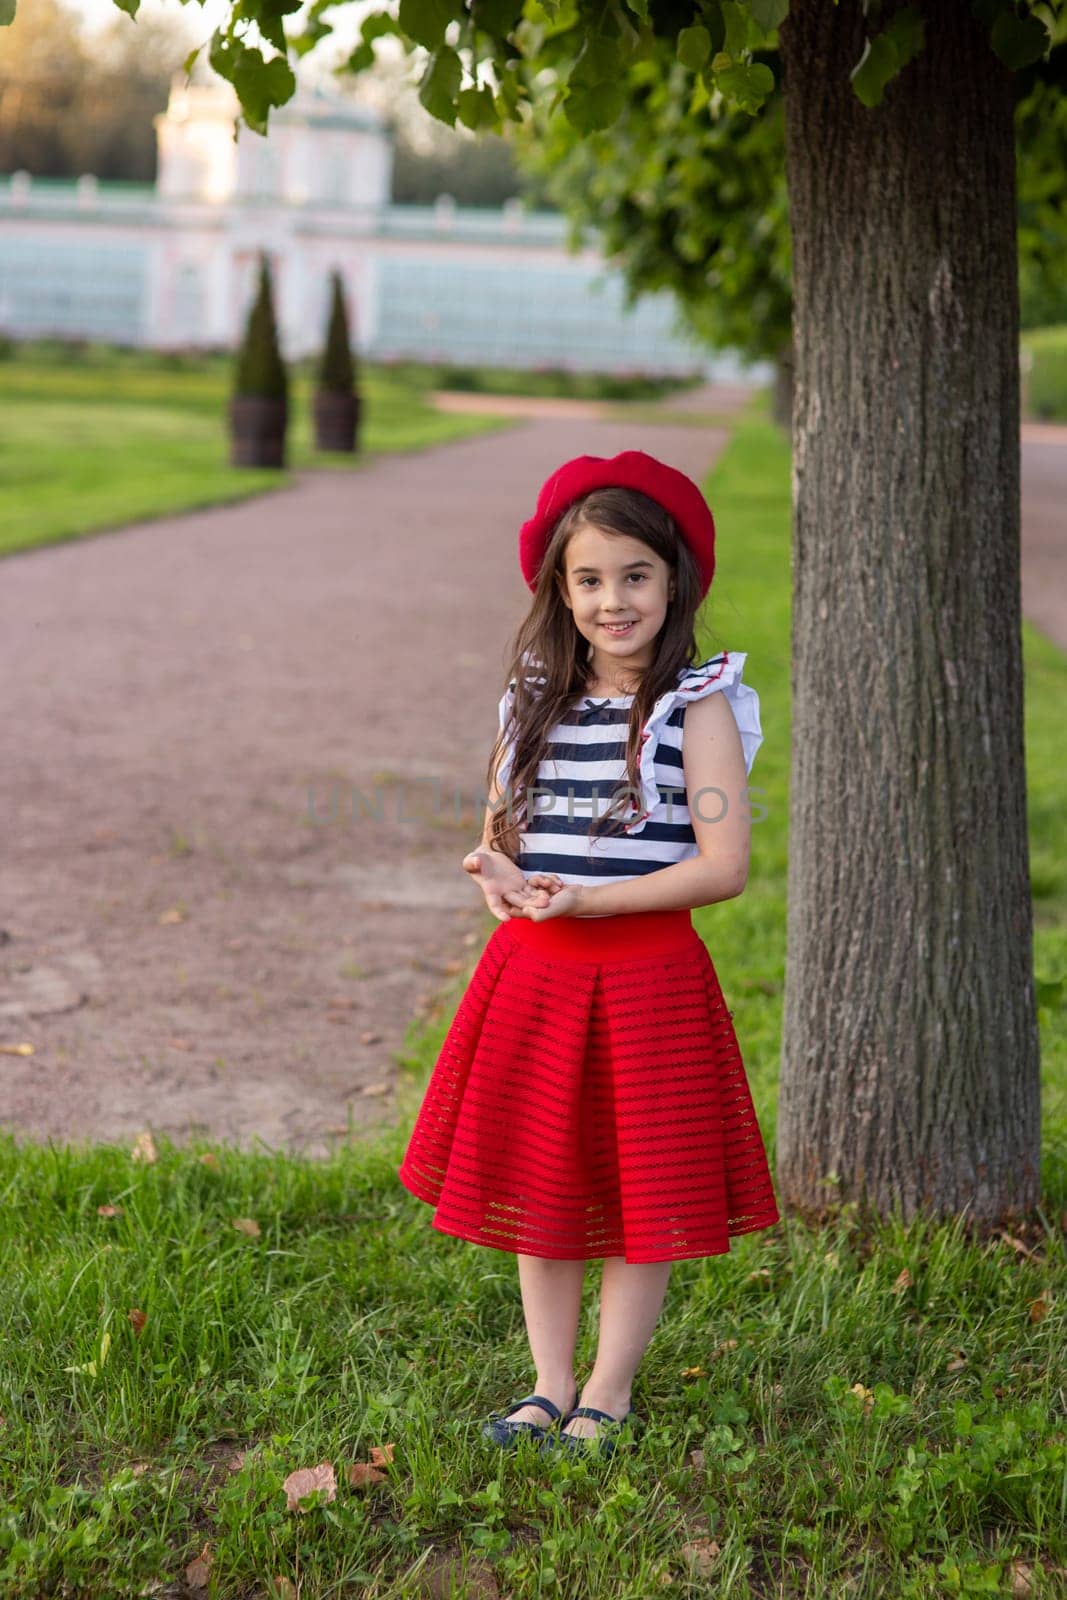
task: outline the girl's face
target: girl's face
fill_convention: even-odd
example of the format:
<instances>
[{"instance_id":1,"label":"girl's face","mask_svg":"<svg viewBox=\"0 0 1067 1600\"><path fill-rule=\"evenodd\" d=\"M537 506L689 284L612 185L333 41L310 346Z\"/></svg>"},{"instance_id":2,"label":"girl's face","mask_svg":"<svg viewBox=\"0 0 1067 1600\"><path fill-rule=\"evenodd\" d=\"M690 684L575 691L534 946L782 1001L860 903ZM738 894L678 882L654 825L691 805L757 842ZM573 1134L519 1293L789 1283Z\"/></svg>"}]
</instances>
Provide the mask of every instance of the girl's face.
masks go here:
<instances>
[{"instance_id":1,"label":"girl's face","mask_svg":"<svg viewBox=\"0 0 1067 1600\"><path fill-rule=\"evenodd\" d=\"M565 575L560 595L572 612L577 631L591 644L591 662L597 677L613 683L630 672L642 672L654 660L655 640L665 620L668 603L674 593L671 567L648 546L632 536L605 532L593 524L581 524L572 536L564 554Z\"/></svg>"}]
</instances>

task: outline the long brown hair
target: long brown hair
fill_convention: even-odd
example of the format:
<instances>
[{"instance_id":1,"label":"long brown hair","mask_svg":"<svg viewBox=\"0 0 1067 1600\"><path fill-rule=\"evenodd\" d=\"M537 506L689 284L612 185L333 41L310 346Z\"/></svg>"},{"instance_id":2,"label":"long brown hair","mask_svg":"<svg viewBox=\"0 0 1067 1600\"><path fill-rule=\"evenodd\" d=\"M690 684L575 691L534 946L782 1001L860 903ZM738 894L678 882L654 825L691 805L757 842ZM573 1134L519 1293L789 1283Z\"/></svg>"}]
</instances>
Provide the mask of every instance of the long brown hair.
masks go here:
<instances>
[{"instance_id":1,"label":"long brown hair","mask_svg":"<svg viewBox=\"0 0 1067 1600\"><path fill-rule=\"evenodd\" d=\"M565 509L555 526L538 573L533 600L510 645L507 683L515 683L513 718L499 732L490 755L486 777L487 793L506 743L514 736L515 744L510 774L491 821L489 846L517 860L520 828L526 822L526 791L535 786L539 767L550 751L548 732L586 689L591 675L588 649L560 592L565 586L565 553L572 538L582 525L637 538L671 566L674 589L656 644L656 655L636 688L630 712L626 749L626 787L620 787L607 811L591 822L590 833L622 832L622 815L629 812L641 792L638 764L641 732L658 697L675 686L680 672L696 660L695 617L702 600L700 571L672 516L652 498L630 488L608 487L595 489Z\"/></svg>"}]
</instances>

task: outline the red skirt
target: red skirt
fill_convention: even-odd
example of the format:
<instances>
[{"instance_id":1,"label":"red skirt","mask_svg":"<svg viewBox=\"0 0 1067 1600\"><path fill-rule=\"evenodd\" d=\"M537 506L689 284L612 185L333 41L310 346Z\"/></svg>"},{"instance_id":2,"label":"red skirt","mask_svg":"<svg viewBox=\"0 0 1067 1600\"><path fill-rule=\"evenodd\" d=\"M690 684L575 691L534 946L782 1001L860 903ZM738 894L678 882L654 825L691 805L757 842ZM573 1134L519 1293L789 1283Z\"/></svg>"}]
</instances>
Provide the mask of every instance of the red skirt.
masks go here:
<instances>
[{"instance_id":1,"label":"red skirt","mask_svg":"<svg viewBox=\"0 0 1067 1600\"><path fill-rule=\"evenodd\" d=\"M621 1256L634 1264L728 1253L729 1236L768 1228L780 1220L766 1155L733 1025L710 957L686 909L587 918L513 919L499 924L485 946L441 1048L397 1176L410 1193L436 1207L431 1225L444 1233L490 1247L544 1258L583 1259Z\"/></svg>"}]
</instances>

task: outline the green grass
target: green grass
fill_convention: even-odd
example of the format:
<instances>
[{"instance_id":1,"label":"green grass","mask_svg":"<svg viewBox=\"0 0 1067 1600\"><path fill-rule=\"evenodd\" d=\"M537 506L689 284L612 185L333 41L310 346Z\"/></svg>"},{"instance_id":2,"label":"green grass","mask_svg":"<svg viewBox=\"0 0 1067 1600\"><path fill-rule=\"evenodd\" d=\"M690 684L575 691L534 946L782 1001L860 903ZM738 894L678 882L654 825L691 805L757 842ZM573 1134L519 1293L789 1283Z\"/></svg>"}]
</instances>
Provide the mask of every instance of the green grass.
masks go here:
<instances>
[{"instance_id":1,"label":"green grass","mask_svg":"<svg viewBox=\"0 0 1067 1600\"><path fill-rule=\"evenodd\" d=\"M1040 420L1067 421L1067 325L1025 331L1021 338L1022 357L1024 366L1023 397L1027 415Z\"/></svg>"},{"instance_id":2,"label":"green grass","mask_svg":"<svg viewBox=\"0 0 1067 1600\"><path fill-rule=\"evenodd\" d=\"M0 1473L0 1580L6 1596L178 1594L184 1566L208 1544L216 1596L267 1594L276 1575L299 1583L301 1597L497 1594L520 1597L803 1596L819 1600L1065 1593L1064 1244L1067 1025L1052 995L1042 1011L1046 1235L1028 1256L1005 1241L971 1242L959 1226L887 1221L867 1236L848 1206L820 1231L795 1222L734 1240L728 1256L674 1264L663 1316L638 1375L633 1403L649 1425L638 1455L602 1464L500 1455L476 1438L479 1419L526 1388L531 1375L514 1257L449 1238L430 1227L431 1211L395 1180L408 1126L465 979L457 977L430 1019L407 1032L398 1125L323 1162L217 1148L217 1167L162 1142L158 1163L135 1163L124 1149L43 1148L0 1139ZM787 445L756 410L739 427L706 486L724 538L705 643L750 651L747 676L760 690L766 739L752 777L766 788L745 895L696 914L733 1009L771 1159L784 959L789 703L789 466ZM1028 628L1026 706L1038 972L1054 980L1067 968L1067 903L1061 830L1067 792L1058 746L1067 662ZM337 1499L289 1512L282 1484L291 1470L327 1461L337 1469ZM581 1376L595 1351L599 1268L591 1264L578 1349ZM366 1490L347 1486L347 1467L392 1445L384 1481ZM430 1556L454 1563L453 1587L425 1577ZM259 1221L258 1238L233 1228L245 1216ZM128 1318L133 1307L147 1315L139 1336Z\"/></svg>"},{"instance_id":3,"label":"green grass","mask_svg":"<svg viewBox=\"0 0 1067 1600\"><path fill-rule=\"evenodd\" d=\"M305 369L292 380L288 470L231 468L226 415L232 363L216 356L192 364L136 353L104 352L97 358L62 364L32 349L0 365L0 554L79 537L134 521L245 498L291 481L291 471L309 466L358 471L383 453L414 450L515 424L512 419L440 413L427 402L427 381L412 373L394 374L383 368L365 367L361 383L365 417L360 450L354 457L314 450L311 419L311 378Z\"/></svg>"}]
</instances>

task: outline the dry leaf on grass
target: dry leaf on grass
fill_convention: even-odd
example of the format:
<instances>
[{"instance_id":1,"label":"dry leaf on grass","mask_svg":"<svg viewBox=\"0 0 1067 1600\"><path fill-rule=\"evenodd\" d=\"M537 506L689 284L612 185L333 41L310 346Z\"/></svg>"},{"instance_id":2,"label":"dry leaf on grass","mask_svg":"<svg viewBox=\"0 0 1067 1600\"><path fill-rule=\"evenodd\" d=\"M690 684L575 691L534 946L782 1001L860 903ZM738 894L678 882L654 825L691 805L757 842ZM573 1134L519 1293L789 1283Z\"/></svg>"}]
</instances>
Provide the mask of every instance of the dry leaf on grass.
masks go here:
<instances>
[{"instance_id":1,"label":"dry leaf on grass","mask_svg":"<svg viewBox=\"0 0 1067 1600\"><path fill-rule=\"evenodd\" d=\"M130 1153L133 1161L143 1161L147 1163L155 1163L158 1158L152 1135L148 1130L139 1135Z\"/></svg>"},{"instance_id":2,"label":"dry leaf on grass","mask_svg":"<svg viewBox=\"0 0 1067 1600\"><path fill-rule=\"evenodd\" d=\"M177 908L169 908L161 913L158 919L159 925L165 925L181 923L185 920L185 913Z\"/></svg>"},{"instance_id":3,"label":"dry leaf on grass","mask_svg":"<svg viewBox=\"0 0 1067 1600\"><path fill-rule=\"evenodd\" d=\"M27 1042L20 1042L16 1043L10 1043L0 1044L0 1053L4 1053L24 1057L29 1056L35 1053L35 1046Z\"/></svg>"},{"instance_id":4,"label":"dry leaf on grass","mask_svg":"<svg viewBox=\"0 0 1067 1600\"><path fill-rule=\"evenodd\" d=\"M190 1587L199 1589L208 1587L212 1557L209 1544L205 1543L199 1555L187 1567L185 1571L185 1578Z\"/></svg>"},{"instance_id":5,"label":"dry leaf on grass","mask_svg":"<svg viewBox=\"0 0 1067 1600\"><path fill-rule=\"evenodd\" d=\"M105 1204L97 1207L97 1215L109 1218L124 1215L122 1206L110 1204Z\"/></svg>"},{"instance_id":6,"label":"dry leaf on grass","mask_svg":"<svg viewBox=\"0 0 1067 1600\"><path fill-rule=\"evenodd\" d=\"M387 1482L387 1475L374 1464L363 1462L358 1462L350 1465L348 1469L347 1480L350 1487L361 1489L377 1483Z\"/></svg>"},{"instance_id":7,"label":"dry leaf on grass","mask_svg":"<svg viewBox=\"0 0 1067 1600\"><path fill-rule=\"evenodd\" d=\"M363 1086L361 1093L365 1096L377 1096L387 1094L392 1086L387 1082L377 1082Z\"/></svg>"},{"instance_id":8,"label":"dry leaf on grass","mask_svg":"<svg viewBox=\"0 0 1067 1600\"><path fill-rule=\"evenodd\" d=\"M1029 1316L1031 1322L1041 1321L1048 1312L1050 1301L1050 1290L1046 1287L1039 1296L1030 1303Z\"/></svg>"},{"instance_id":9,"label":"dry leaf on grass","mask_svg":"<svg viewBox=\"0 0 1067 1600\"><path fill-rule=\"evenodd\" d=\"M232 1219L233 1228L251 1237L258 1237L262 1234L259 1225L254 1218L243 1217Z\"/></svg>"},{"instance_id":10,"label":"dry leaf on grass","mask_svg":"<svg viewBox=\"0 0 1067 1600\"><path fill-rule=\"evenodd\" d=\"M145 1312L138 1308L130 1308L128 1312L128 1319L133 1329L136 1336L140 1336L147 1322L147 1316Z\"/></svg>"},{"instance_id":11,"label":"dry leaf on grass","mask_svg":"<svg viewBox=\"0 0 1067 1600\"><path fill-rule=\"evenodd\" d=\"M199 1163L212 1170L219 1170L220 1164L216 1155L209 1151L202 1154L199 1158Z\"/></svg>"},{"instance_id":12,"label":"dry leaf on grass","mask_svg":"<svg viewBox=\"0 0 1067 1600\"><path fill-rule=\"evenodd\" d=\"M706 1376L706 1369L699 1365L682 1369L680 1374L683 1379L690 1378L698 1378Z\"/></svg>"},{"instance_id":13,"label":"dry leaf on grass","mask_svg":"<svg viewBox=\"0 0 1067 1600\"><path fill-rule=\"evenodd\" d=\"M905 1267L900 1272L893 1285L893 1292L899 1292L912 1285L912 1279L909 1269Z\"/></svg>"},{"instance_id":14,"label":"dry leaf on grass","mask_svg":"<svg viewBox=\"0 0 1067 1600\"><path fill-rule=\"evenodd\" d=\"M288 1577L277 1575L272 1578L273 1594L274 1600L297 1600L298 1591L295 1585Z\"/></svg>"},{"instance_id":15,"label":"dry leaf on grass","mask_svg":"<svg viewBox=\"0 0 1067 1600\"><path fill-rule=\"evenodd\" d=\"M707 1538L699 1538L687 1542L681 1546L682 1555L687 1558L696 1574L701 1577L707 1577L711 1575L717 1558L720 1552L720 1546L715 1540Z\"/></svg>"},{"instance_id":16,"label":"dry leaf on grass","mask_svg":"<svg viewBox=\"0 0 1067 1600\"><path fill-rule=\"evenodd\" d=\"M286 1478L283 1485L287 1495L287 1509L305 1511L311 1508L301 1505L301 1500L317 1491L324 1491L327 1501L333 1501L336 1497L336 1479L332 1462L323 1462L312 1468L297 1469Z\"/></svg>"}]
</instances>

